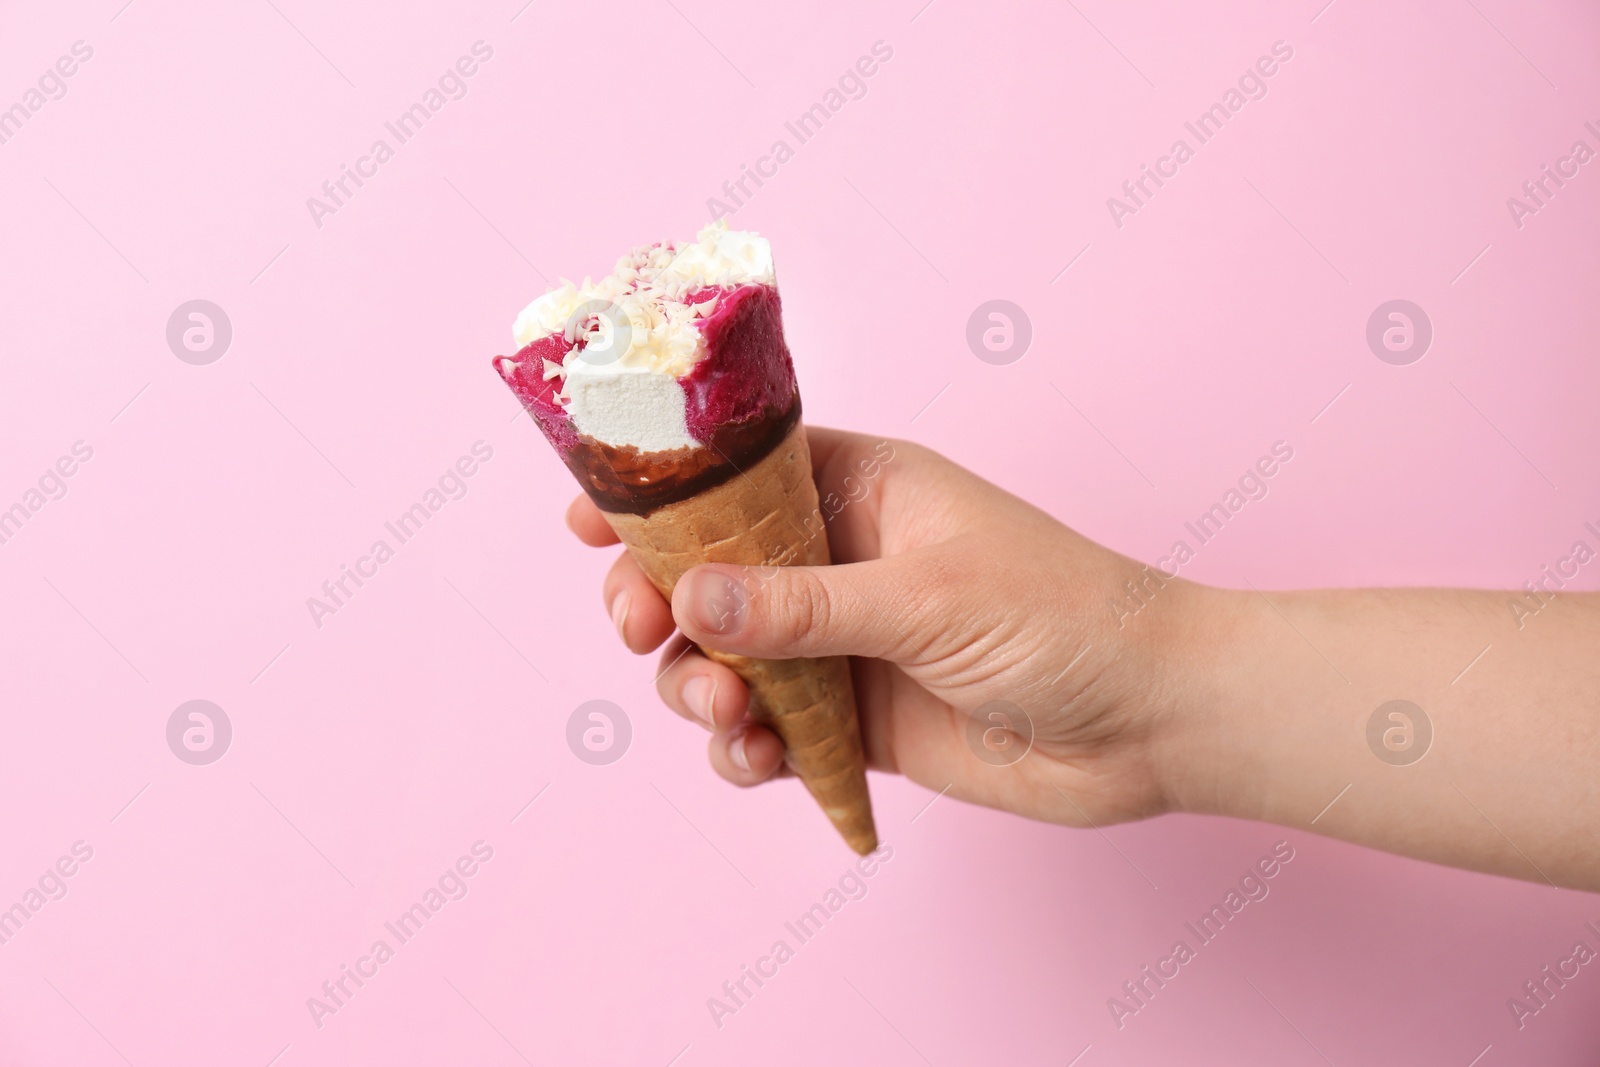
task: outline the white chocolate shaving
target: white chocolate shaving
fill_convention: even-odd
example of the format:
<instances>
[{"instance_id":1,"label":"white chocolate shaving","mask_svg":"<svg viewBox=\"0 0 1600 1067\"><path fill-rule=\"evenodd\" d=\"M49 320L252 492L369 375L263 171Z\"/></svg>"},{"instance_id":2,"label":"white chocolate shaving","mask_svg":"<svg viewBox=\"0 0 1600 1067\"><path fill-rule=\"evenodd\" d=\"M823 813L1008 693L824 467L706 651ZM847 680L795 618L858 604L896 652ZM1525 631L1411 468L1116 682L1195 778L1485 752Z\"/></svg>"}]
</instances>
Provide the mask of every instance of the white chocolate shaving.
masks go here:
<instances>
[{"instance_id":1,"label":"white chocolate shaving","mask_svg":"<svg viewBox=\"0 0 1600 1067\"><path fill-rule=\"evenodd\" d=\"M518 317L512 331L518 348L557 333L573 344L560 365L544 359L543 380L562 379L554 398L566 407L578 431L615 446L632 445L646 451L699 445L686 432L685 395L675 380L689 374L706 353L699 322L716 311L717 299L688 304L685 297L706 287L734 288L746 284L775 285L775 275L769 242L757 234L730 230L722 219L705 226L691 243L641 246L619 260L612 273L596 282L586 276L580 286L566 280L532 302Z\"/></svg>"}]
</instances>

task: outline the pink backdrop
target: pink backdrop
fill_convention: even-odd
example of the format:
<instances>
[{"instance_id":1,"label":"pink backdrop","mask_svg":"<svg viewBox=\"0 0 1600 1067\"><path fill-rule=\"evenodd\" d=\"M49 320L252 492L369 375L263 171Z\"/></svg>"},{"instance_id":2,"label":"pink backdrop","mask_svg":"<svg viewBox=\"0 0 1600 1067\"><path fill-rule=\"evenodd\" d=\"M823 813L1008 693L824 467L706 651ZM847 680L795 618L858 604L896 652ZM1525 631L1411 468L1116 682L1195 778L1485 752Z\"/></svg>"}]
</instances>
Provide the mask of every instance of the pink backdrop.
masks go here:
<instances>
[{"instance_id":1,"label":"pink backdrop","mask_svg":"<svg viewBox=\"0 0 1600 1067\"><path fill-rule=\"evenodd\" d=\"M0 905L25 909L0 952L0 1063L47 1064L978 1063L1591 1064L1600 1048L1600 975L1588 968L1520 1031L1505 1002L1600 922L1596 898L1406 861L1263 825L1181 816L1094 833L1028 823L875 776L879 824L894 853L820 932L719 1027L706 1004L847 873L853 859L794 783L739 794L710 775L700 733L658 707L650 660L621 652L598 598L607 556L577 546L560 524L574 485L489 368L517 311L559 274L602 273L633 242L692 233L743 165L768 171L732 218L773 238L809 419L927 442L1111 546L1153 561L1276 440L1295 458L1185 572L1205 582L1272 587L1367 583L1521 585L1600 523L1595 328L1600 164L1588 163L1519 219L1506 203L1581 140L1600 149L1600 16L1590 4L1543 2L1116 4L901 2L789 6L690 0L606 4L505 0L339 12L301 0L95 0L0 9L0 108L18 104L1 145L0 508L21 505L0 551L5 744L0 749ZM1106 1003L1281 839L1296 850L1270 891L1119 1030ZM1434 327L1423 359L1393 366L1368 348L1367 318L1389 299L1414 301ZM573 709L597 698L624 708L633 737L619 762L582 763L565 742ZM1034 334L1020 360L981 362L964 340L969 315L991 298L1021 306ZM306 602L382 538L395 552L318 627ZM1185 130L1278 42L1286 52L1211 139ZM190 349L168 343L168 320L191 299L220 306L233 334ZM406 544L385 531L480 442L480 457ZM232 727L224 756L221 733L168 743L168 719L187 700L213 701ZM385 928L444 878L437 912L403 944ZM1144 163L1170 173L1131 213L1107 207ZM370 974L318 1020L306 1004L348 964ZM307 204L345 165L368 174L315 216ZM805 144L784 126L818 102L838 109ZM1339 803L1383 804L1383 766ZM386 126L420 101L427 123L403 143ZM890 58L827 97L876 41ZM1159 163L1181 137L1193 158Z\"/></svg>"}]
</instances>

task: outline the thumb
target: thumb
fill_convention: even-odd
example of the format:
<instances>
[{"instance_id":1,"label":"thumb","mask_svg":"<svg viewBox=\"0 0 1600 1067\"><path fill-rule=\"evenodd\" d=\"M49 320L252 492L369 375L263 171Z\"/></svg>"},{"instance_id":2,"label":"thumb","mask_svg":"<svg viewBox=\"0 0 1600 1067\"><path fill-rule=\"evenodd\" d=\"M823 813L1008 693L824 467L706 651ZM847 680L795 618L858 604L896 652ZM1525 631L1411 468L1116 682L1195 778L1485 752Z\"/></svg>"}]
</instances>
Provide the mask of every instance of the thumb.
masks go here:
<instances>
[{"instance_id":1,"label":"thumb","mask_svg":"<svg viewBox=\"0 0 1600 1067\"><path fill-rule=\"evenodd\" d=\"M916 564L902 557L831 566L741 567L715 564L698 566L685 573L673 589L672 612L679 627L692 641L719 650L763 659L816 658L840 654L893 660L915 657L910 609L916 602Z\"/></svg>"}]
</instances>

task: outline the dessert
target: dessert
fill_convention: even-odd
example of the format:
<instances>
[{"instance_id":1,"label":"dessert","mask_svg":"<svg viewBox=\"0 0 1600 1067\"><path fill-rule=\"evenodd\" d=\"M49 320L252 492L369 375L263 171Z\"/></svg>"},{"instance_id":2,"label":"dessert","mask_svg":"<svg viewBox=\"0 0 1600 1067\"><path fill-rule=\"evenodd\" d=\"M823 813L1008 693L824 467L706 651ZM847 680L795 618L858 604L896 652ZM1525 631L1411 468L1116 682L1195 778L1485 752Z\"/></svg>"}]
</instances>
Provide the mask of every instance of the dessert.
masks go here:
<instances>
[{"instance_id":1,"label":"dessert","mask_svg":"<svg viewBox=\"0 0 1600 1067\"><path fill-rule=\"evenodd\" d=\"M565 283L530 303L514 323L515 355L495 357L494 366L661 593L669 598L679 576L698 563L716 562L753 567L747 595L771 566L828 564L829 558L811 467L793 364L782 333L781 307L769 244L756 234L731 230L721 220L705 227L694 241L637 247L599 282ZM705 648L706 656L733 669L749 686L752 717L771 726L786 745L788 762L854 850L864 854L877 847L852 685L845 657L761 661Z\"/></svg>"}]
</instances>

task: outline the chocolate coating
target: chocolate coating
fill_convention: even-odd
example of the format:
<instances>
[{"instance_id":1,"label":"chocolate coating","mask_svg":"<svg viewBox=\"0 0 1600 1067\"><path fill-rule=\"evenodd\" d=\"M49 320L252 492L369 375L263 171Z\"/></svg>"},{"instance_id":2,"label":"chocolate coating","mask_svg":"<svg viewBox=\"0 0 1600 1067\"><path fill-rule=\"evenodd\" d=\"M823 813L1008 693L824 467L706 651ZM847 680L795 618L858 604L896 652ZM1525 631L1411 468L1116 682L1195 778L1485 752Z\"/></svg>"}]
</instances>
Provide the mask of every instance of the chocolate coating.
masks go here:
<instances>
[{"instance_id":1,"label":"chocolate coating","mask_svg":"<svg viewBox=\"0 0 1600 1067\"><path fill-rule=\"evenodd\" d=\"M800 420L801 407L797 391L790 406L782 412L764 412L756 418L716 428L707 446L646 453L630 446L616 447L580 434L577 442L563 457L573 474L599 508L605 511L645 515L657 508L686 499L736 476L768 455Z\"/></svg>"}]
</instances>

